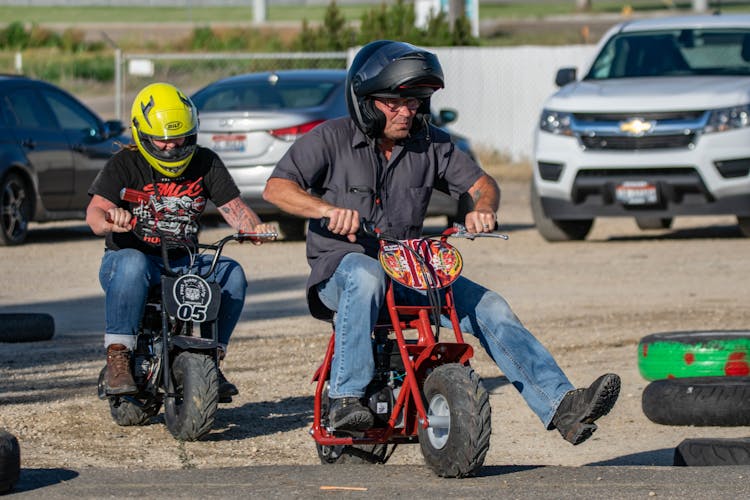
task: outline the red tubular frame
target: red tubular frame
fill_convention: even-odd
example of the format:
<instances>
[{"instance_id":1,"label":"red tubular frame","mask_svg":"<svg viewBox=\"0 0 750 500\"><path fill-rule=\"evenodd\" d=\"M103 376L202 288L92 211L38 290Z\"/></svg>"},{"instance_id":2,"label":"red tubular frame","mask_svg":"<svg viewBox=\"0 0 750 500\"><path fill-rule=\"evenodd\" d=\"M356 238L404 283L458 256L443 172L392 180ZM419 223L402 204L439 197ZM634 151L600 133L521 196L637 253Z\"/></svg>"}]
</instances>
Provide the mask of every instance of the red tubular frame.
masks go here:
<instances>
[{"instance_id":1,"label":"red tubular frame","mask_svg":"<svg viewBox=\"0 0 750 500\"><path fill-rule=\"evenodd\" d=\"M393 283L389 281L386 296L386 304L391 324L377 326L376 328L387 328L394 334L406 373L404 381L386 425L365 431L361 436L335 436L322 426L322 401L325 382L329 379L335 341L335 331L330 338L323 362L313 375L313 382L317 382L314 399L314 416L310 433L317 443L324 446L333 446L359 444L383 444L413 442L417 437L417 426L428 427L429 423L421 392L421 388L430 368L447 363L468 364L473 354L473 348L464 342L455 308L452 287L446 291L442 314L448 314L455 336L455 342L439 342L435 339L430 318L431 306L396 306ZM417 330L417 341L406 341L404 330ZM396 427L401 413L403 417L403 427ZM448 229L442 236L443 242L450 233Z\"/></svg>"}]
</instances>

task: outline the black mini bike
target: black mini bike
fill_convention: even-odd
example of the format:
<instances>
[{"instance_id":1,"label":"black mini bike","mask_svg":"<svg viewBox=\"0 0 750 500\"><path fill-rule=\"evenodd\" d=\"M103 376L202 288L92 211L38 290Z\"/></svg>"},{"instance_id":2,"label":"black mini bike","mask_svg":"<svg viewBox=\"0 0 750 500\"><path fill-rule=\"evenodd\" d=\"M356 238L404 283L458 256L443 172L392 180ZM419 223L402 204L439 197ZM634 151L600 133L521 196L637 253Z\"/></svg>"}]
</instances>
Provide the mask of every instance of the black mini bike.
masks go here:
<instances>
[{"instance_id":1,"label":"black mini bike","mask_svg":"<svg viewBox=\"0 0 750 500\"><path fill-rule=\"evenodd\" d=\"M108 399L113 420L120 426L144 425L157 415L163 403L166 426L175 438L186 441L196 441L209 432L213 424L219 400L218 361L219 352L217 318L221 296L221 286L210 279L225 245L230 241L245 241L276 236L269 233L240 233L229 235L212 244L193 243L185 246L191 254L190 263L196 263L192 256L197 252L214 252L207 272L199 273L190 266L179 272L171 269L168 247L175 242L159 226L170 228L174 222L157 209L159 205L154 196L125 188L120 196L125 200L141 204L141 214L145 208L155 215L152 223L161 238L161 250L164 266L161 278L161 284L150 289L132 356L132 370L138 393L133 395L107 395L106 390L106 365L101 371L98 384L99 399Z\"/></svg>"}]
</instances>

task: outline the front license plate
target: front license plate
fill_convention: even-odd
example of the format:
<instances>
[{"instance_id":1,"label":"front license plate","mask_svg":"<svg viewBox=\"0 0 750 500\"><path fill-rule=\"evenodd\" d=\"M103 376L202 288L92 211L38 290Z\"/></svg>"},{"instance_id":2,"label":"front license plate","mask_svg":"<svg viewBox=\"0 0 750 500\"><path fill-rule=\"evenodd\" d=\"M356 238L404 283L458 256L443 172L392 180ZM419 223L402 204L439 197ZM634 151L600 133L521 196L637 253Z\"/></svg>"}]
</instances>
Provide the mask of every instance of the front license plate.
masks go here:
<instances>
[{"instance_id":1,"label":"front license plate","mask_svg":"<svg viewBox=\"0 0 750 500\"><path fill-rule=\"evenodd\" d=\"M212 149L217 152L244 152L245 150L246 135L214 135L212 138Z\"/></svg>"},{"instance_id":2,"label":"front license plate","mask_svg":"<svg viewBox=\"0 0 750 500\"><path fill-rule=\"evenodd\" d=\"M652 205L658 203L658 194L656 185L645 181L627 181L620 184L616 187L616 200L624 205Z\"/></svg>"}]
</instances>

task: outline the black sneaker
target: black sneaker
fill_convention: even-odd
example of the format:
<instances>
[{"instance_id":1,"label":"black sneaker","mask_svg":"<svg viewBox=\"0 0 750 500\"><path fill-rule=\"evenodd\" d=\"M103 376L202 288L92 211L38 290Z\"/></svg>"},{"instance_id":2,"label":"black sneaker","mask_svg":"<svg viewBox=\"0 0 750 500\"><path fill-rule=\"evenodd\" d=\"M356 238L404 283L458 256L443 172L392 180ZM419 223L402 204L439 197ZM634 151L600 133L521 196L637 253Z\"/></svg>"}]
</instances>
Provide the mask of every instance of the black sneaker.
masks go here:
<instances>
[{"instance_id":1,"label":"black sneaker","mask_svg":"<svg viewBox=\"0 0 750 500\"><path fill-rule=\"evenodd\" d=\"M588 439L597 428L595 421L608 413L614 405L618 397L621 385L619 376L615 374L606 374L599 377L589 388L572 390L565 395L557 409L555 415L552 420L553 428L557 428L563 437L574 445L578 445Z\"/></svg>"},{"instance_id":2,"label":"black sneaker","mask_svg":"<svg viewBox=\"0 0 750 500\"><path fill-rule=\"evenodd\" d=\"M330 399L329 424L334 430L341 431L361 431L366 430L372 427L374 423L374 418L369 409L363 406L358 398L353 397Z\"/></svg>"},{"instance_id":3,"label":"black sneaker","mask_svg":"<svg viewBox=\"0 0 750 500\"><path fill-rule=\"evenodd\" d=\"M219 386L218 390L219 398L219 403L232 403L232 396L240 394L236 386L227 380L223 373L222 373L221 369L217 368L218 374L218 378Z\"/></svg>"}]
</instances>

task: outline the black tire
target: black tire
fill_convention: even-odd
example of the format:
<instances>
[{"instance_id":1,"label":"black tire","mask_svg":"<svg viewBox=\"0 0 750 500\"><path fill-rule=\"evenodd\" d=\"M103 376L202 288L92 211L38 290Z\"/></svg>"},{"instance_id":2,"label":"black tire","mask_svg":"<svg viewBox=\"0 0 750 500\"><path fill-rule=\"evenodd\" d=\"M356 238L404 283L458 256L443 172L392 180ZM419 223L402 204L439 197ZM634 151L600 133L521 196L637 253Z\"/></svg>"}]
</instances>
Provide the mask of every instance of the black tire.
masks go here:
<instances>
[{"instance_id":1,"label":"black tire","mask_svg":"<svg viewBox=\"0 0 750 500\"><path fill-rule=\"evenodd\" d=\"M20 474L20 447L17 438L5 430L0 430L0 493L4 493L12 489L19 478Z\"/></svg>"},{"instance_id":2,"label":"black tire","mask_svg":"<svg viewBox=\"0 0 750 500\"><path fill-rule=\"evenodd\" d=\"M639 229L645 230L649 230L668 229L672 226L673 218L667 217L635 217L636 223Z\"/></svg>"},{"instance_id":3,"label":"black tire","mask_svg":"<svg viewBox=\"0 0 750 500\"><path fill-rule=\"evenodd\" d=\"M98 393L100 399L107 399L109 403L111 415L116 424L123 426L136 426L145 425L151 422L152 417L157 415L161 407L161 401L153 397L124 396L114 397L106 397L105 381L107 370L106 364L100 372L98 383Z\"/></svg>"},{"instance_id":4,"label":"black tire","mask_svg":"<svg viewBox=\"0 0 750 500\"><path fill-rule=\"evenodd\" d=\"M165 407L165 419L167 427L175 438L185 441L194 441L199 439L209 432L213 425L218 405L218 378L216 365L211 356L187 351L182 351L172 361L172 374L175 386L176 398L166 398Z\"/></svg>"},{"instance_id":5,"label":"black tire","mask_svg":"<svg viewBox=\"0 0 750 500\"><path fill-rule=\"evenodd\" d=\"M657 380L670 378L736 376L750 376L750 367L747 355L750 350L750 330L734 330L732 331L696 331L659 333L646 336L640 340L638 348L638 365L641 376L647 380Z\"/></svg>"},{"instance_id":6,"label":"black tire","mask_svg":"<svg viewBox=\"0 0 750 500\"><path fill-rule=\"evenodd\" d=\"M323 465L329 465L376 464L385 462L387 451L387 444L361 445L333 446L324 446L316 443L316 447L320 460Z\"/></svg>"},{"instance_id":7,"label":"black tire","mask_svg":"<svg viewBox=\"0 0 750 500\"><path fill-rule=\"evenodd\" d=\"M730 439L708 438L700 439L685 439L675 448L674 465L679 466L716 466L727 465L732 466L739 465L750 466L750 438Z\"/></svg>"},{"instance_id":8,"label":"black tire","mask_svg":"<svg viewBox=\"0 0 750 500\"><path fill-rule=\"evenodd\" d=\"M387 444L361 445L331 446L324 446L316 443L316 449L322 465L363 464L368 464L385 463L387 452ZM326 384L322 392L321 411L321 417L324 425L327 425L328 417L328 382L323 382Z\"/></svg>"},{"instance_id":9,"label":"black tire","mask_svg":"<svg viewBox=\"0 0 750 500\"><path fill-rule=\"evenodd\" d=\"M455 363L438 366L426 379L423 390L425 405L431 423L429 428L418 427L419 440L423 456L428 466L438 475L444 477L464 477L474 475L482 465L489 447L491 430L491 411L488 394L482 385L479 376L470 367ZM440 421L434 417L442 417Z\"/></svg>"},{"instance_id":10,"label":"black tire","mask_svg":"<svg viewBox=\"0 0 750 500\"><path fill-rule=\"evenodd\" d=\"M646 386L642 396L642 408L646 416L652 421L659 424L678 426L686 425L695 426L750 426L750 377L696 377L659 380L655 381Z\"/></svg>"},{"instance_id":11,"label":"black tire","mask_svg":"<svg viewBox=\"0 0 750 500\"><path fill-rule=\"evenodd\" d=\"M737 217L738 226L740 233L743 237L750 237L750 217L741 217Z\"/></svg>"},{"instance_id":12,"label":"black tire","mask_svg":"<svg viewBox=\"0 0 750 500\"><path fill-rule=\"evenodd\" d=\"M535 224L537 230L544 239L549 242L554 242L578 240L584 240L590 231L593 225L593 219L579 220L558 220L547 217L542 206L541 201L534 182L532 180L531 185L531 206L532 214Z\"/></svg>"},{"instance_id":13,"label":"black tire","mask_svg":"<svg viewBox=\"0 0 750 500\"><path fill-rule=\"evenodd\" d=\"M32 201L31 194L27 185L22 177L15 173L9 173L0 183L0 246L11 246L23 244L28 234L28 228L32 215Z\"/></svg>"},{"instance_id":14,"label":"black tire","mask_svg":"<svg viewBox=\"0 0 750 500\"><path fill-rule=\"evenodd\" d=\"M53 337L55 328L54 319L51 315L44 313L6 313L0 315L0 342L13 343L43 341L49 340Z\"/></svg>"}]
</instances>

